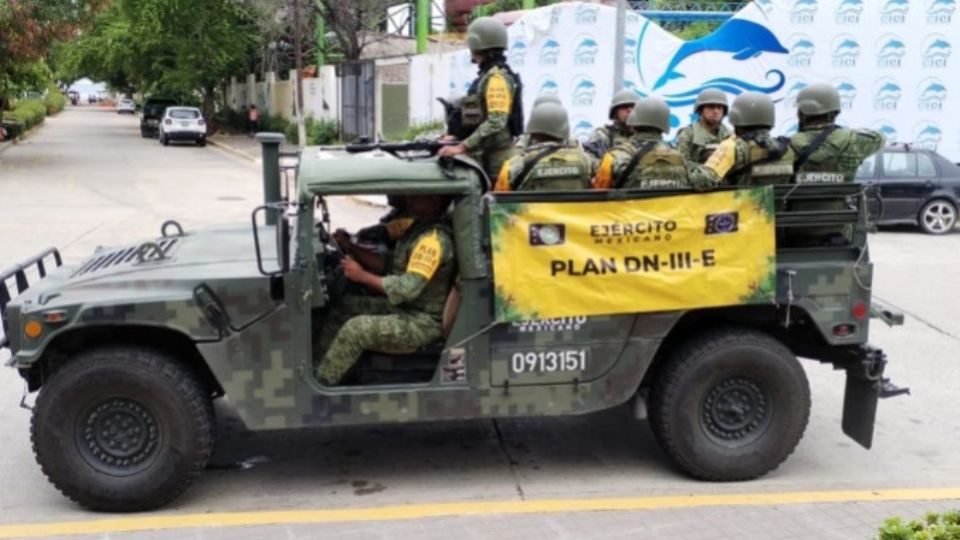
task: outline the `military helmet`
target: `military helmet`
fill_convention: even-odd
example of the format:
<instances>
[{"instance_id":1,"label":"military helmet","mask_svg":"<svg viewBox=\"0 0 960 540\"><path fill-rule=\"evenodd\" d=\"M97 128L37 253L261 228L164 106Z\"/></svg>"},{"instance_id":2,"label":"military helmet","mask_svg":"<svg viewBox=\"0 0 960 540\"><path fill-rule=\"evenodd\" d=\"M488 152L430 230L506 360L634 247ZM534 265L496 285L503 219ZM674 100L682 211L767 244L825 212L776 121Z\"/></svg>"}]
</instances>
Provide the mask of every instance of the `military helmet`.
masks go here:
<instances>
[{"instance_id":1,"label":"military helmet","mask_svg":"<svg viewBox=\"0 0 960 540\"><path fill-rule=\"evenodd\" d=\"M630 90L621 90L614 95L609 106L608 117L610 120L614 119L616 109L623 106L634 106L638 98L637 94Z\"/></svg>"},{"instance_id":2,"label":"military helmet","mask_svg":"<svg viewBox=\"0 0 960 540\"><path fill-rule=\"evenodd\" d=\"M775 107L771 98L766 94L755 92L745 92L734 99L729 115L730 121L734 127L761 127L772 128L775 124Z\"/></svg>"},{"instance_id":3,"label":"military helmet","mask_svg":"<svg viewBox=\"0 0 960 540\"><path fill-rule=\"evenodd\" d=\"M826 83L815 83L806 87L800 91L797 97L797 105L800 112L808 116L817 116L841 111L840 98L838 91L832 86Z\"/></svg>"},{"instance_id":4,"label":"military helmet","mask_svg":"<svg viewBox=\"0 0 960 540\"><path fill-rule=\"evenodd\" d=\"M531 112L527 127L526 132L530 134L537 134L549 136L559 140L568 140L570 131L568 114L562 105L556 103L546 102L534 107Z\"/></svg>"},{"instance_id":5,"label":"military helmet","mask_svg":"<svg viewBox=\"0 0 960 540\"><path fill-rule=\"evenodd\" d=\"M506 49L508 45L508 40L507 31L505 25L493 17L485 16L476 19L468 25L467 36L467 41L470 52L475 53L493 49Z\"/></svg>"},{"instance_id":6,"label":"military helmet","mask_svg":"<svg viewBox=\"0 0 960 540\"><path fill-rule=\"evenodd\" d=\"M720 90L712 88L707 88L700 92L697 97L695 104L695 111L699 112L701 108L706 105L719 105L725 108L724 109L725 113L729 111L729 104L725 93Z\"/></svg>"},{"instance_id":7,"label":"military helmet","mask_svg":"<svg viewBox=\"0 0 960 540\"><path fill-rule=\"evenodd\" d=\"M559 97L554 94L544 94L537 97L534 101L532 107L536 107L544 103L553 103L558 105L562 105L562 102Z\"/></svg>"},{"instance_id":8,"label":"military helmet","mask_svg":"<svg viewBox=\"0 0 960 540\"><path fill-rule=\"evenodd\" d=\"M631 127L652 127L657 129L664 133L670 132L670 115L669 108L665 101L657 97L648 97L638 100L635 104L633 110L625 123Z\"/></svg>"}]
</instances>

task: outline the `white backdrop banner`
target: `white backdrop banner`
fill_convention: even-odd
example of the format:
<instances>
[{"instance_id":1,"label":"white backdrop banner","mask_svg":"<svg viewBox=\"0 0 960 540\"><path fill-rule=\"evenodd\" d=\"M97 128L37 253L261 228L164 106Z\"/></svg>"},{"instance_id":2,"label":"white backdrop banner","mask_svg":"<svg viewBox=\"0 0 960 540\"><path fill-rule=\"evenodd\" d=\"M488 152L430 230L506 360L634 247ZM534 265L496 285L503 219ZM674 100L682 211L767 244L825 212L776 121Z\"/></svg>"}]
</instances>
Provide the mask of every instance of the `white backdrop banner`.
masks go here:
<instances>
[{"instance_id":1,"label":"white backdrop banner","mask_svg":"<svg viewBox=\"0 0 960 540\"><path fill-rule=\"evenodd\" d=\"M708 36L685 42L636 12L627 14L623 85L641 96L658 95L671 105L673 133L693 118L692 106L697 94L705 88L718 88L733 96L748 90L767 93L778 103L776 133L789 135L796 131L796 94L811 82L827 82L837 87L842 99L841 125L878 129L891 141L908 142L935 149L953 161L960 161L960 61L951 49L960 41L960 14L956 13L957 0L755 0ZM508 62L523 78L525 111L539 94L556 94L569 110L574 135L581 138L606 121L607 106L612 95L615 54L615 8L573 1L531 11L509 28ZM450 55L449 93L464 94L477 71L465 50Z\"/></svg>"}]
</instances>

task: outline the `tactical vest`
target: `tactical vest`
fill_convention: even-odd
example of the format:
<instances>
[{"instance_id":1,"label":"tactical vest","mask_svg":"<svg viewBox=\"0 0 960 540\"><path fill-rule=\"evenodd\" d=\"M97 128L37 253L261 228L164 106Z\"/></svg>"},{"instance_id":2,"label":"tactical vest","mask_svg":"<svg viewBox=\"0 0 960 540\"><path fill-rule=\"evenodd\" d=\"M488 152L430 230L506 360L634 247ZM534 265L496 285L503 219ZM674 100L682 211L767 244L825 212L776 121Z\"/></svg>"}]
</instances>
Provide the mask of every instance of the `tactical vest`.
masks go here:
<instances>
[{"instance_id":1,"label":"tactical vest","mask_svg":"<svg viewBox=\"0 0 960 540\"><path fill-rule=\"evenodd\" d=\"M703 164L707 161L723 140L729 137L730 133L724 125L720 123L716 136L697 122L688 126L684 130L690 130L691 141L691 145L698 163Z\"/></svg>"},{"instance_id":2,"label":"tactical vest","mask_svg":"<svg viewBox=\"0 0 960 540\"><path fill-rule=\"evenodd\" d=\"M461 125L467 136L486 120L487 111L480 89L482 83L497 70L504 76L509 78L513 83L511 106L507 123L507 127L511 138L523 134L523 114L522 97L523 87L520 77L505 64L496 64L478 77L472 82L465 97L461 101Z\"/></svg>"},{"instance_id":3,"label":"tactical vest","mask_svg":"<svg viewBox=\"0 0 960 540\"><path fill-rule=\"evenodd\" d=\"M849 152L848 147L856 136L854 131L842 128L833 131L796 172L796 182L802 184L827 184L852 182L860 163L859 155L855 152ZM811 144L822 130L818 129L796 133L791 139L791 147L798 156L807 146Z\"/></svg>"},{"instance_id":4,"label":"tactical vest","mask_svg":"<svg viewBox=\"0 0 960 540\"><path fill-rule=\"evenodd\" d=\"M512 189L516 191L524 190L528 191L545 190L574 190L589 189L591 185L591 177L589 164L587 158L578 148L561 148L539 160L523 178L511 178ZM535 156L538 152L534 149L527 152L522 159L518 159L518 169L522 169L525 165L526 160ZM515 170L517 175L521 174L521 170Z\"/></svg>"},{"instance_id":5,"label":"tactical vest","mask_svg":"<svg viewBox=\"0 0 960 540\"><path fill-rule=\"evenodd\" d=\"M767 159L768 150L754 141L745 141L748 145L748 154L752 164L741 174L731 176L730 183L734 185L742 185L761 186L792 183L794 174L793 162L794 158L788 146L779 158L772 160Z\"/></svg>"},{"instance_id":6,"label":"tactical vest","mask_svg":"<svg viewBox=\"0 0 960 540\"><path fill-rule=\"evenodd\" d=\"M642 158L632 172L622 184L614 186L620 189L646 189L650 190L683 188L689 186L687 171L682 155L676 150L661 142L660 142ZM633 142L631 146L637 151L645 143L641 142Z\"/></svg>"},{"instance_id":7,"label":"tactical vest","mask_svg":"<svg viewBox=\"0 0 960 540\"><path fill-rule=\"evenodd\" d=\"M448 224L441 222L427 224L415 222L406 232L398 242L393 255L392 267L394 273L401 273L406 270L410 257L420 237L425 234L429 234L435 229L441 237L441 246L450 252L442 254L442 259L432 278L424 288L418 297L400 306L403 309L426 313L440 322L446 299L456 273L456 257L454 251L453 232Z\"/></svg>"}]
</instances>

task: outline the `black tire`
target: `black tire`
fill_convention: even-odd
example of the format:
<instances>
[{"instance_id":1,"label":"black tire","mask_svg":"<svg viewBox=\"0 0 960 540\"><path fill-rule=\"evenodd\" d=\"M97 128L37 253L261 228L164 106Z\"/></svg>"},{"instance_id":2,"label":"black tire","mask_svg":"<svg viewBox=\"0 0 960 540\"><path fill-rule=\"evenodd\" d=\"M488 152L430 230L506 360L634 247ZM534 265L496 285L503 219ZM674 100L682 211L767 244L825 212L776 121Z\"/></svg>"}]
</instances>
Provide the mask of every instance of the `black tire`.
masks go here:
<instances>
[{"instance_id":1,"label":"black tire","mask_svg":"<svg viewBox=\"0 0 960 540\"><path fill-rule=\"evenodd\" d=\"M151 136L149 132L149 131L142 127L140 129L140 133L142 138L150 138Z\"/></svg>"},{"instance_id":2,"label":"black tire","mask_svg":"<svg viewBox=\"0 0 960 540\"><path fill-rule=\"evenodd\" d=\"M205 147L207 142L206 139L207 138L200 138L196 140L196 145L201 147Z\"/></svg>"},{"instance_id":3,"label":"black tire","mask_svg":"<svg viewBox=\"0 0 960 540\"><path fill-rule=\"evenodd\" d=\"M31 430L34 454L44 473L54 486L68 498L89 509L101 511L140 511L161 507L179 496L204 469L213 449L214 417L210 395L193 374L167 355L146 348L117 346L84 352L57 371L42 388L33 411Z\"/></svg>"},{"instance_id":4,"label":"black tire","mask_svg":"<svg viewBox=\"0 0 960 540\"><path fill-rule=\"evenodd\" d=\"M160 131L158 135L159 140L162 145L165 146L169 146L169 140L168 138L164 136L162 131Z\"/></svg>"},{"instance_id":5,"label":"black tire","mask_svg":"<svg viewBox=\"0 0 960 540\"><path fill-rule=\"evenodd\" d=\"M777 468L794 450L802 437L809 418L810 394L808 381L797 359L783 344L767 335L750 329L730 327L716 330L693 339L674 351L657 374L651 393L650 424L662 448L678 468L695 478L711 481L740 481L759 477Z\"/></svg>"},{"instance_id":6,"label":"black tire","mask_svg":"<svg viewBox=\"0 0 960 540\"><path fill-rule=\"evenodd\" d=\"M957 217L958 211L956 205L945 199L935 199L926 203L920 211L918 215L918 222L921 228L925 233L933 235L940 235L947 234L953 231L957 223Z\"/></svg>"}]
</instances>

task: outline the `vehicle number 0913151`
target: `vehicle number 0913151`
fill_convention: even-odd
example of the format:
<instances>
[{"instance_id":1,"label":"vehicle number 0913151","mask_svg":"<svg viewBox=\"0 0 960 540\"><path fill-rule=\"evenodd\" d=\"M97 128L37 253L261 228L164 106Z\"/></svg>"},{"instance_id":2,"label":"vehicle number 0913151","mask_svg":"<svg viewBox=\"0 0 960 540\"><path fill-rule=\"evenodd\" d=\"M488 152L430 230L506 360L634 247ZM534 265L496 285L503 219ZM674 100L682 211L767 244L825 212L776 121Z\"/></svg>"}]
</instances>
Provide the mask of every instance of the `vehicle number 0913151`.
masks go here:
<instances>
[{"instance_id":1,"label":"vehicle number 0913151","mask_svg":"<svg viewBox=\"0 0 960 540\"><path fill-rule=\"evenodd\" d=\"M564 351L519 352L511 354L511 372L516 373L574 371L583 371L586 367L586 350L566 350Z\"/></svg>"}]
</instances>

